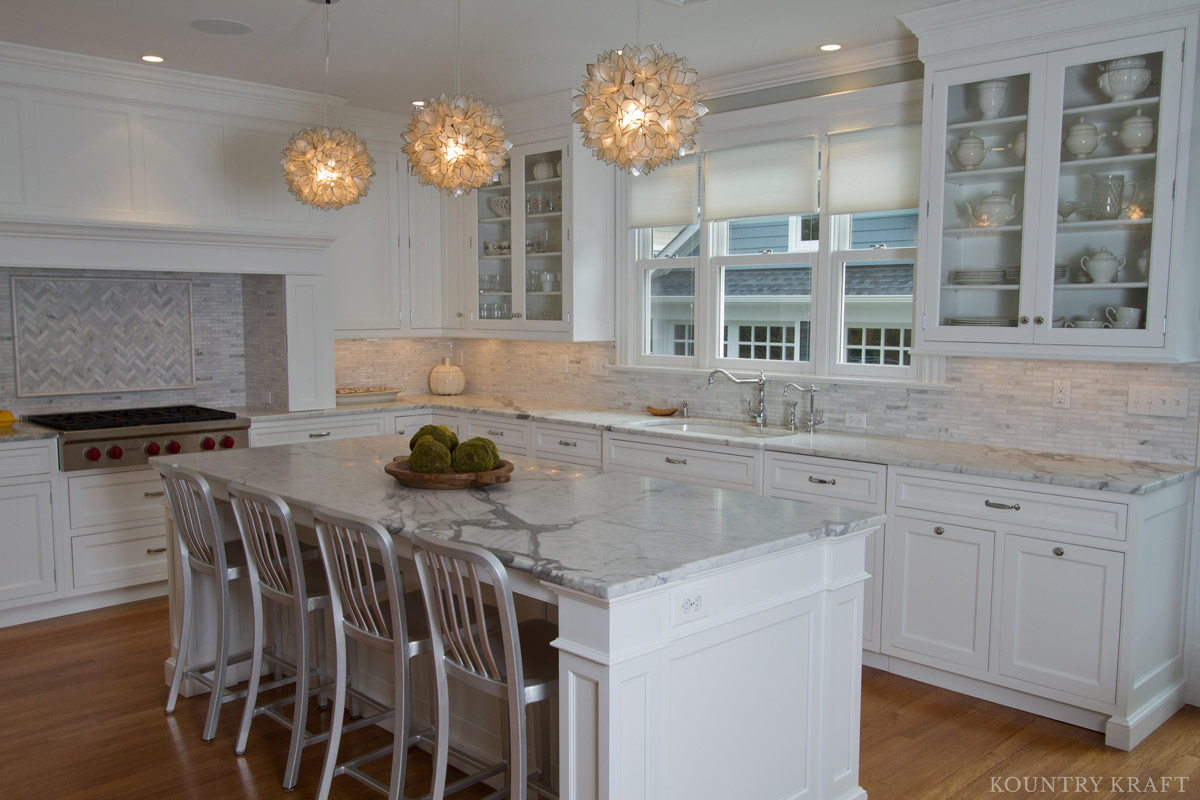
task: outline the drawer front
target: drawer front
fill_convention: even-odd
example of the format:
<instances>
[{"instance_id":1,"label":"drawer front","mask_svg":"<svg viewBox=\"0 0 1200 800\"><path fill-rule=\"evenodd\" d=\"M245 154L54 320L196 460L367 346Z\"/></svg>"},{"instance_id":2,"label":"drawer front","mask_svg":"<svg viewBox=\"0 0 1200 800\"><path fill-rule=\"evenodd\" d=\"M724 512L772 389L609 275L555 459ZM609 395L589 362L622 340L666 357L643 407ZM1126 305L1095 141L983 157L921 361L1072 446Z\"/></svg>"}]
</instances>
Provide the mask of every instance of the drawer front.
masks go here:
<instances>
[{"instance_id":1,"label":"drawer front","mask_svg":"<svg viewBox=\"0 0 1200 800\"><path fill-rule=\"evenodd\" d=\"M830 459L796 457L768 453L766 464L766 494L770 496L841 505L882 512L884 506L883 489L887 468L882 465L854 465Z\"/></svg>"},{"instance_id":2,"label":"drawer front","mask_svg":"<svg viewBox=\"0 0 1200 800\"><path fill-rule=\"evenodd\" d=\"M508 454L528 455L529 451L529 425L519 421L480 418L476 415L472 415L461 421L459 436L460 441L478 437L485 437L495 442L501 455Z\"/></svg>"},{"instance_id":3,"label":"drawer front","mask_svg":"<svg viewBox=\"0 0 1200 800\"><path fill-rule=\"evenodd\" d=\"M577 429L552 427L536 425L534 429L535 456L593 466L600 466L602 459L602 438L601 433Z\"/></svg>"},{"instance_id":4,"label":"drawer front","mask_svg":"<svg viewBox=\"0 0 1200 800\"><path fill-rule=\"evenodd\" d=\"M1122 540L1126 539L1127 505L1119 503L1089 500L1036 492L978 485L901 473L895 480L894 507L906 509L919 509L941 514L957 514L1004 525L1012 525Z\"/></svg>"},{"instance_id":5,"label":"drawer front","mask_svg":"<svg viewBox=\"0 0 1200 800\"><path fill-rule=\"evenodd\" d=\"M734 488L757 492L758 484L757 462L753 455L741 455L646 443L642 441L608 438L605 451L605 465L639 473L723 488Z\"/></svg>"},{"instance_id":6,"label":"drawer front","mask_svg":"<svg viewBox=\"0 0 1200 800\"><path fill-rule=\"evenodd\" d=\"M0 450L0 479L49 474L53 468L52 450L48 447L40 446L38 447L21 447Z\"/></svg>"},{"instance_id":7,"label":"drawer front","mask_svg":"<svg viewBox=\"0 0 1200 800\"><path fill-rule=\"evenodd\" d=\"M68 480L68 498L70 525L72 529L139 521L165 521L165 508L162 502L163 485L156 469L139 469L126 472L93 475L89 474L72 476Z\"/></svg>"},{"instance_id":8,"label":"drawer front","mask_svg":"<svg viewBox=\"0 0 1200 800\"><path fill-rule=\"evenodd\" d=\"M393 432L397 435L413 436L423 425L431 424L432 417L429 412L425 411L406 415L396 415L393 420Z\"/></svg>"},{"instance_id":9,"label":"drawer front","mask_svg":"<svg viewBox=\"0 0 1200 800\"><path fill-rule=\"evenodd\" d=\"M129 585L167 579L167 540L165 523L125 530L75 536L71 540L73 586L77 589L98 587L112 588L114 584Z\"/></svg>"},{"instance_id":10,"label":"drawer front","mask_svg":"<svg viewBox=\"0 0 1200 800\"><path fill-rule=\"evenodd\" d=\"M333 439L378 435L392 432L386 429L384 417L371 416L356 416L349 418L317 419L308 419L300 423L277 426L272 424L260 428L252 424L250 431L251 446L257 447L284 444L295 444Z\"/></svg>"}]
</instances>

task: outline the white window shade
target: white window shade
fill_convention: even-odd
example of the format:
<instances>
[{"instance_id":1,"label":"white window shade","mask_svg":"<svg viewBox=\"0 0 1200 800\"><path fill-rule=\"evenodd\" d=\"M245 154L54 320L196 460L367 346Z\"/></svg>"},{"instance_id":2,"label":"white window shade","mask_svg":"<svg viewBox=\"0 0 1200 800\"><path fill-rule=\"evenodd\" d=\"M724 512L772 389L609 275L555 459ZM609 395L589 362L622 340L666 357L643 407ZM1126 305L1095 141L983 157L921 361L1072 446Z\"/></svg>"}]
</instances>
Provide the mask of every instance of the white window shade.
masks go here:
<instances>
[{"instance_id":1,"label":"white window shade","mask_svg":"<svg viewBox=\"0 0 1200 800\"><path fill-rule=\"evenodd\" d=\"M697 156L691 155L657 167L651 173L631 178L630 213L630 227L639 228L692 224L696 222L699 190L699 164Z\"/></svg>"},{"instance_id":2,"label":"white window shade","mask_svg":"<svg viewBox=\"0 0 1200 800\"><path fill-rule=\"evenodd\" d=\"M828 172L829 186L827 211L831 214L840 214L908 209L918 207L921 158L921 125L895 125L829 135Z\"/></svg>"},{"instance_id":3,"label":"white window shade","mask_svg":"<svg viewBox=\"0 0 1200 800\"><path fill-rule=\"evenodd\" d=\"M707 220L786 215L811 213L817 210L817 141L814 136L797 139L749 145L710 151L705 154L703 216Z\"/></svg>"}]
</instances>

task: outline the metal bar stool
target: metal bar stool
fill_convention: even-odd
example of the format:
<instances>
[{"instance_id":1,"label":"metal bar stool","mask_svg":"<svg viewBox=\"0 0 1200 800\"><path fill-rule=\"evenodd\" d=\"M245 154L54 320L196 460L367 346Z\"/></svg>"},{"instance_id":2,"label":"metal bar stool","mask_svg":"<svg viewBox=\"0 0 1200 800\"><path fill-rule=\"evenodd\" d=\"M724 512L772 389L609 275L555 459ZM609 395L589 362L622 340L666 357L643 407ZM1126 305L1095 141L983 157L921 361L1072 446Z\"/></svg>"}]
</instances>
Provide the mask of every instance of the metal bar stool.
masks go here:
<instances>
[{"instance_id":1,"label":"metal bar stool","mask_svg":"<svg viewBox=\"0 0 1200 800\"><path fill-rule=\"evenodd\" d=\"M305 559L290 509L283 499L273 494L255 491L243 484L229 484L228 492L248 562L253 612L253 658L245 706L234 752L244 754L253 718L263 714L292 730L282 786L290 791L296 785L303 748L327 740L328 732L312 734L306 729L310 696L329 691L326 661L325 628L322 611L332 605L323 563ZM294 658L284 656L278 635L271 647L265 644L264 602L268 601L292 616L295 639ZM294 695L257 705L258 692L294 684ZM260 682L264 659L284 675L266 683ZM314 670L310 661L315 640L318 664ZM294 707L290 718L279 710L290 702Z\"/></svg>"},{"instance_id":2,"label":"metal bar stool","mask_svg":"<svg viewBox=\"0 0 1200 800\"><path fill-rule=\"evenodd\" d=\"M448 678L453 678L502 700L507 710L507 731L501 735L507 759L482 771L488 776L508 771L508 785L489 796L488 800L508 795L512 800L526 800L528 788L541 797L557 798L551 771L549 698L558 693L558 657L552 642L557 636L557 626L544 620L531 620L518 624L507 570L487 549L418 532L413 535L413 555L421 581L432 639L437 697L436 741L432 800L440 800L456 787L445 787L449 740ZM541 744L538 771L530 775L527 766L526 737L526 706L541 702L539 739ZM498 616L498 631L488 617Z\"/></svg>"},{"instance_id":3,"label":"metal bar stool","mask_svg":"<svg viewBox=\"0 0 1200 800\"><path fill-rule=\"evenodd\" d=\"M391 535L373 521L316 508L313 516L332 598L335 657L334 704L331 729L318 798L328 798L333 778L344 773L396 800L402 798L408 749L430 734L433 729L412 733L410 659L431 651L420 591L404 592L404 584ZM392 656L394 699L390 708L350 686L350 675L355 668L348 644L369 646ZM336 762L342 733L393 718L393 743L340 764ZM386 785L361 770L362 765L389 753L393 755L390 783ZM348 699L379 709L378 713L344 725L344 717Z\"/></svg>"},{"instance_id":4,"label":"metal bar stool","mask_svg":"<svg viewBox=\"0 0 1200 800\"><path fill-rule=\"evenodd\" d=\"M221 705L245 697L245 690L233 691L226 688L227 667L251 659L251 653L229 656L230 612L229 583L249 576L243 544L237 540L226 541L210 485L199 473L176 466L158 465L175 528L182 575L182 621L179 646L165 713L173 714L183 678L191 678L210 688L210 700L202 737L205 742L211 742L215 736ZM196 614L194 574L206 575L214 579L217 590L217 624L214 662L202 665L189 664L194 618Z\"/></svg>"}]
</instances>

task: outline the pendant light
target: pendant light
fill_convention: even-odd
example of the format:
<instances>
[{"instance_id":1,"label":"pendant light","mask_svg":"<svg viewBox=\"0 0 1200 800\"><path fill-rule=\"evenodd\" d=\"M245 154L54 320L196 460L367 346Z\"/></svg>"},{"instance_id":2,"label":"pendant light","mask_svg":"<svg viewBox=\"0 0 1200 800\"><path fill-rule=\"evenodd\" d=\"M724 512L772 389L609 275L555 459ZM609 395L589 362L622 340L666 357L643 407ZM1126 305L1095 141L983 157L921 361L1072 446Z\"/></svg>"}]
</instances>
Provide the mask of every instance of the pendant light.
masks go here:
<instances>
[{"instance_id":1,"label":"pendant light","mask_svg":"<svg viewBox=\"0 0 1200 800\"><path fill-rule=\"evenodd\" d=\"M581 92L574 97L576 108L573 118L583 132L583 142L599 160L612 164L633 175L646 174L658 166L676 159L695 146L695 136L700 119L706 112L697 87L698 74L687 67L686 60L666 51L661 45L641 45L640 0L638 0L637 21L638 46L608 51L598 56L596 64L589 64Z\"/></svg>"},{"instance_id":2,"label":"pendant light","mask_svg":"<svg viewBox=\"0 0 1200 800\"><path fill-rule=\"evenodd\" d=\"M293 135L284 150L284 158L281 163L289 190L300 202L325 210L334 210L357 203L367 192L373 176L374 161L365 144L352 131L328 127L329 23L329 6L339 0L312 0L324 4L325 83L324 94L324 125L304 129Z\"/></svg>"},{"instance_id":3,"label":"pendant light","mask_svg":"<svg viewBox=\"0 0 1200 800\"><path fill-rule=\"evenodd\" d=\"M461 0L456 0L456 32L455 95L449 98L444 94L415 109L407 130L402 134L406 143L402 148L409 158L412 173L422 184L431 185L455 197L495 182L507 159L507 152L512 146L505 135L502 117L495 107L471 95L462 96L459 83L459 63L461 51Z\"/></svg>"}]
</instances>

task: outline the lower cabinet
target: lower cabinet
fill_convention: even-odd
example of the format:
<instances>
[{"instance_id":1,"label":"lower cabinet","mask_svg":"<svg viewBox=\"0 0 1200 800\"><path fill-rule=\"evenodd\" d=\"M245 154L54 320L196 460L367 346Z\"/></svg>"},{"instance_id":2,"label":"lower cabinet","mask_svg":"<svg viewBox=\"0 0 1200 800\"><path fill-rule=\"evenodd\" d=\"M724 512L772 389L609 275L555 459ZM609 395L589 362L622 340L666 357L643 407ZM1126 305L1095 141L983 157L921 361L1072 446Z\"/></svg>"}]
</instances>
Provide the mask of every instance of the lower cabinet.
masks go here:
<instances>
[{"instance_id":1,"label":"lower cabinet","mask_svg":"<svg viewBox=\"0 0 1200 800\"><path fill-rule=\"evenodd\" d=\"M562 461L575 464L598 467L602 465L602 434L598 431L569 426L558 426L535 422L532 426L532 437L533 453L536 457Z\"/></svg>"},{"instance_id":2,"label":"lower cabinet","mask_svg":"<svg viewBox=\"0 0 1200 800\"><path fill-rule=\"evenodd\" d=\"M761 451L717 446L703 447L692 445L680 446L676 441L653 437L639 437L624 434L614 435L605 433L604 438L604 467L702 485L759 493L761 481L760 471Z\"/></svg>"},{"instance_id":3,"label":"lower cabinet","mask_svg":"<svg viewBox=\"0 0 1200 800\"><path fill-rule=\"evenodd\" d=\"M162 501L162 485L157 470L147 467L77 474L66 478L67 494L69 550L71 561L71 594L77 594L165 580L167 567L166 514Z\"/></svg>"},{"instance_id":4,"label":"lower cabinet","mask_svg":"<svg viewBox=\"0 0 1200 800\"><path fill-rule=\"evenodd\" d=\"M0 486L0 544L0 604L11 605L16 601L33 602L41 596L53 593L57 590L51 498L51 482L45 481Z\"/></svg>"},{"instance_id":5,"label":"lower cabinet","mask_svg":"<svg viewBox=\"0 0 1200 800\"><path fill-rule=\"evenodd\" d=\"M501 455L530 455L529 443L530 439L529 423L523 420L495 417L473 413L460 416L458 436L460 441L478 437L488 438L495 442Z\"/></svg>"},{"instance_id":6,"label":"lower cabinet","mask_svg":"<svg viewBox=\"0 0 1200 800\"><path fill-rule=\"evenodd\" d=\"M271 419L253 420L249 432L251 446L256 447L283 444L298 444L304 442L392 433L393 429L383 413L369 414L352 413L343 415L333 414L319 417L299 419Z\"/></svg>"}]
</instances>

